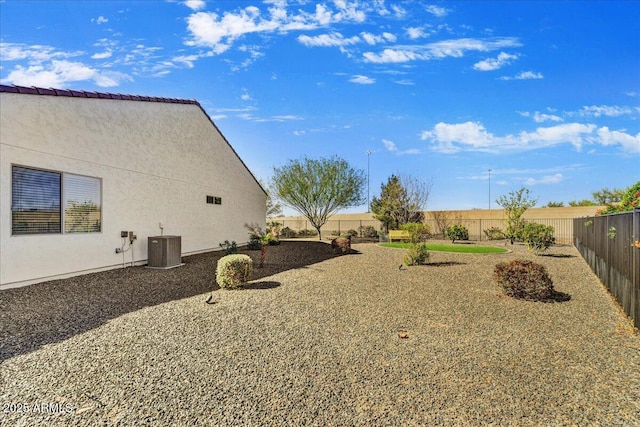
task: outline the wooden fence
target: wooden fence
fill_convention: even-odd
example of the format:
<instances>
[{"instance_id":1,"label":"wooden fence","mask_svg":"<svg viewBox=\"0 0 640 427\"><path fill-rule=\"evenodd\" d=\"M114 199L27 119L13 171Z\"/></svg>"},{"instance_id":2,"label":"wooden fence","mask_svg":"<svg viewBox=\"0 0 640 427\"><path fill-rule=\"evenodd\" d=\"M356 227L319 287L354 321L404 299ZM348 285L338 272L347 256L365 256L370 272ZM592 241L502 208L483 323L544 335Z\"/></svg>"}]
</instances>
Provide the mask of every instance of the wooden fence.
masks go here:
<instances>
[{"instance_id":1,"label":"wooden fence","mask_svg":"<svg viewBox=\"0 0 640 427\"><path fill-rule=\"evenodd\" d=\"M632 318L636 327L640 328L640 209L637 208L632 212L573 219L574 244L584 258L611 293L619 302L627 315Z\"/></svg>"}]
</instances>

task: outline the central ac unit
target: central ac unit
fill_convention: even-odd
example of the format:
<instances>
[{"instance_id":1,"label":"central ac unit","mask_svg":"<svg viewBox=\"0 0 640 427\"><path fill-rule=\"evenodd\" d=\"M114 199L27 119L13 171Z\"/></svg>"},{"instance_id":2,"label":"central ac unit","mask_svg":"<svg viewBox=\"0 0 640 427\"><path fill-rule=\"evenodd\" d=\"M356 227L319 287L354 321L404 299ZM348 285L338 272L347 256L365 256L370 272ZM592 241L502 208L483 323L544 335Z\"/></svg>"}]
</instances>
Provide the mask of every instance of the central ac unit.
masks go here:
<instances>
[{"instance_id":1,"label":"central ac unit","mask_svg":"<svg viewBox=\"0 0 640 427\"><path fill-rule=\"evenodd\" d=\"M153 268L166 269L176 267L182 265L181 250L181 236L156 236L154 237L148 237L148 267Z\"/></svg>"}]
</instances>

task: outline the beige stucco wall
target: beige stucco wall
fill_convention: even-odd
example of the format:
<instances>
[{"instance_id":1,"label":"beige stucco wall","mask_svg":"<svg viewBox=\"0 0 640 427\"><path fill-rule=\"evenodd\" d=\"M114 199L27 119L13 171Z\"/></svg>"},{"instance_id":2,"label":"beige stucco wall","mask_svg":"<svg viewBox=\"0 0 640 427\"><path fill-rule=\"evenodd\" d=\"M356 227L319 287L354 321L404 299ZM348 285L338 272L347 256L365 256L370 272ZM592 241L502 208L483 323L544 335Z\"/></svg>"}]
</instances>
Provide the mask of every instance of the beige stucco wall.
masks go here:
<instances>
[{"instance_id":1,"label":"beige stucco wall","mask_svg":"<svg viewBox=\"0 0 640 427\"><path fill-rule=\"evenodd\" d=\"M595 215L597 210L605 208L602 206L587 206L585 207L540 208L532 208L527 210L524 215L524 218L531 219L546 219L550 218L554 219L575 218ZM445 214L452 219L493 219L500 220L504 219L504 209L475 209L473 210L458 210L436 211L436 213L441 212ZM373 213L352 213L348 214L338 214L331 216L330 220L351 221L365 221L374 220ZM273 218L277 220L297 221L304 220L304 216L290 216L288 217ZM425 219L432 218L433 211L425 211Z\"/></svg>"},{"instance_id":2,"label":"beige stucco wall","mask_svg":"<svg viewBox=\"0 0 640 427\"><path fill-rule=\"evenodd\" d=\"M446 215L448 225L456 223L463 225L469 229L470 240L485 240L484 230L495 227L504 229L504 210L500 209L490 210L454 210L433 212L425 211L425 222L431 226L434 231L438 232L438 224L434 219L434 214ZM573 238L573 228L571 219L579 217L591 216L604 206L592 206L588 207L540 208L529 208L523 216L527 219L554 227L554 232L556 239L559 243L570 244ZM344 232L350 229L358 230L359 226L372 226L379 230L381 223L375 220L372 213L334 214L321 229L324 237L328 237L337 232ZM274 218L272 219L296 231L313 228L309 222L302 216L292 216Z\"/></svg>"},{"instance_id":3,"label":"beige stucco wall","mask_svg":"<svg viewBox=\"0 0 640 427\"><path fill-rule=\"evenodd\" d=\"M135 263L145 263L147 258L147 237L160 235L159 223L163 223L165 235L182 235L182 255L220 248L219 243L227 239L242 243L248 241L244 223L265 224L265 194L250 173L200 107L194 104L185 104L0 93L0 289L91 271L122 266L123 257L114 251L122 245L120 230L136 231L138 238L133 247ZM102 178L102 232L90 234L64 234L11 236L11 165L19 165ZM206 195L222 197L222 205L206 204ZM124 260L131 263L131 254L127 253Z\"/></svg>"}]
</instances>

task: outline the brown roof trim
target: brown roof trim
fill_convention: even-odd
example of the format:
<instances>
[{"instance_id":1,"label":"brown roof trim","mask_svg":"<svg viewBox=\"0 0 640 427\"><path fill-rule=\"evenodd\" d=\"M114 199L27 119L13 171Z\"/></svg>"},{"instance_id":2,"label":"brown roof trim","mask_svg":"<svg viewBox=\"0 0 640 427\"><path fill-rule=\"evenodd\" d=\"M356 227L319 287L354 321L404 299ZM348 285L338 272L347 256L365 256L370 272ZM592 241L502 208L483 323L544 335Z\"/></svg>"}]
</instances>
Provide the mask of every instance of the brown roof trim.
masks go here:
<instances>
[{"instance_id":1,"label":"brown roof trim","mask_svg":"<svg viewBox=\"0 0 640 427\"><path fill-rule=\"evenodd\" d=\"M190 104L200 105L196 100L192 100L172 98L164 98L112 93L94 92L67 90L48 88L28 87L12 85L0 85L0 92L39 95L89 98L122 100L139 101L165 103Z\"/></svg>"}]
</instances>

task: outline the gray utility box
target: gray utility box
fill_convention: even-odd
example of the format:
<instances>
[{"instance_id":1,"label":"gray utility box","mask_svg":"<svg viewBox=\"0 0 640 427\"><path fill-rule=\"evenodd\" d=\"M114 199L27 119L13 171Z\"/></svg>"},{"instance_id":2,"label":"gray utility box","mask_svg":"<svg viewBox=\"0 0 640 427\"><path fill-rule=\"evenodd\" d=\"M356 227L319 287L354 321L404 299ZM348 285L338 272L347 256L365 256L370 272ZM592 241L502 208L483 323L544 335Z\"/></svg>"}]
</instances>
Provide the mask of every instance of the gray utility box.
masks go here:
<instances>
[{"instance_id":1,"label":"gray utility box","mask_svg":"<svg viewBox=\"0 0 640 427\"><path fill-rule=\"evenodd\" d=\"M175 267L182 265L181 250L181 236L157 236L153 237L148 237L148 267L153 268L161 268L163 269Z\"/></svg>"}]
</instances>

